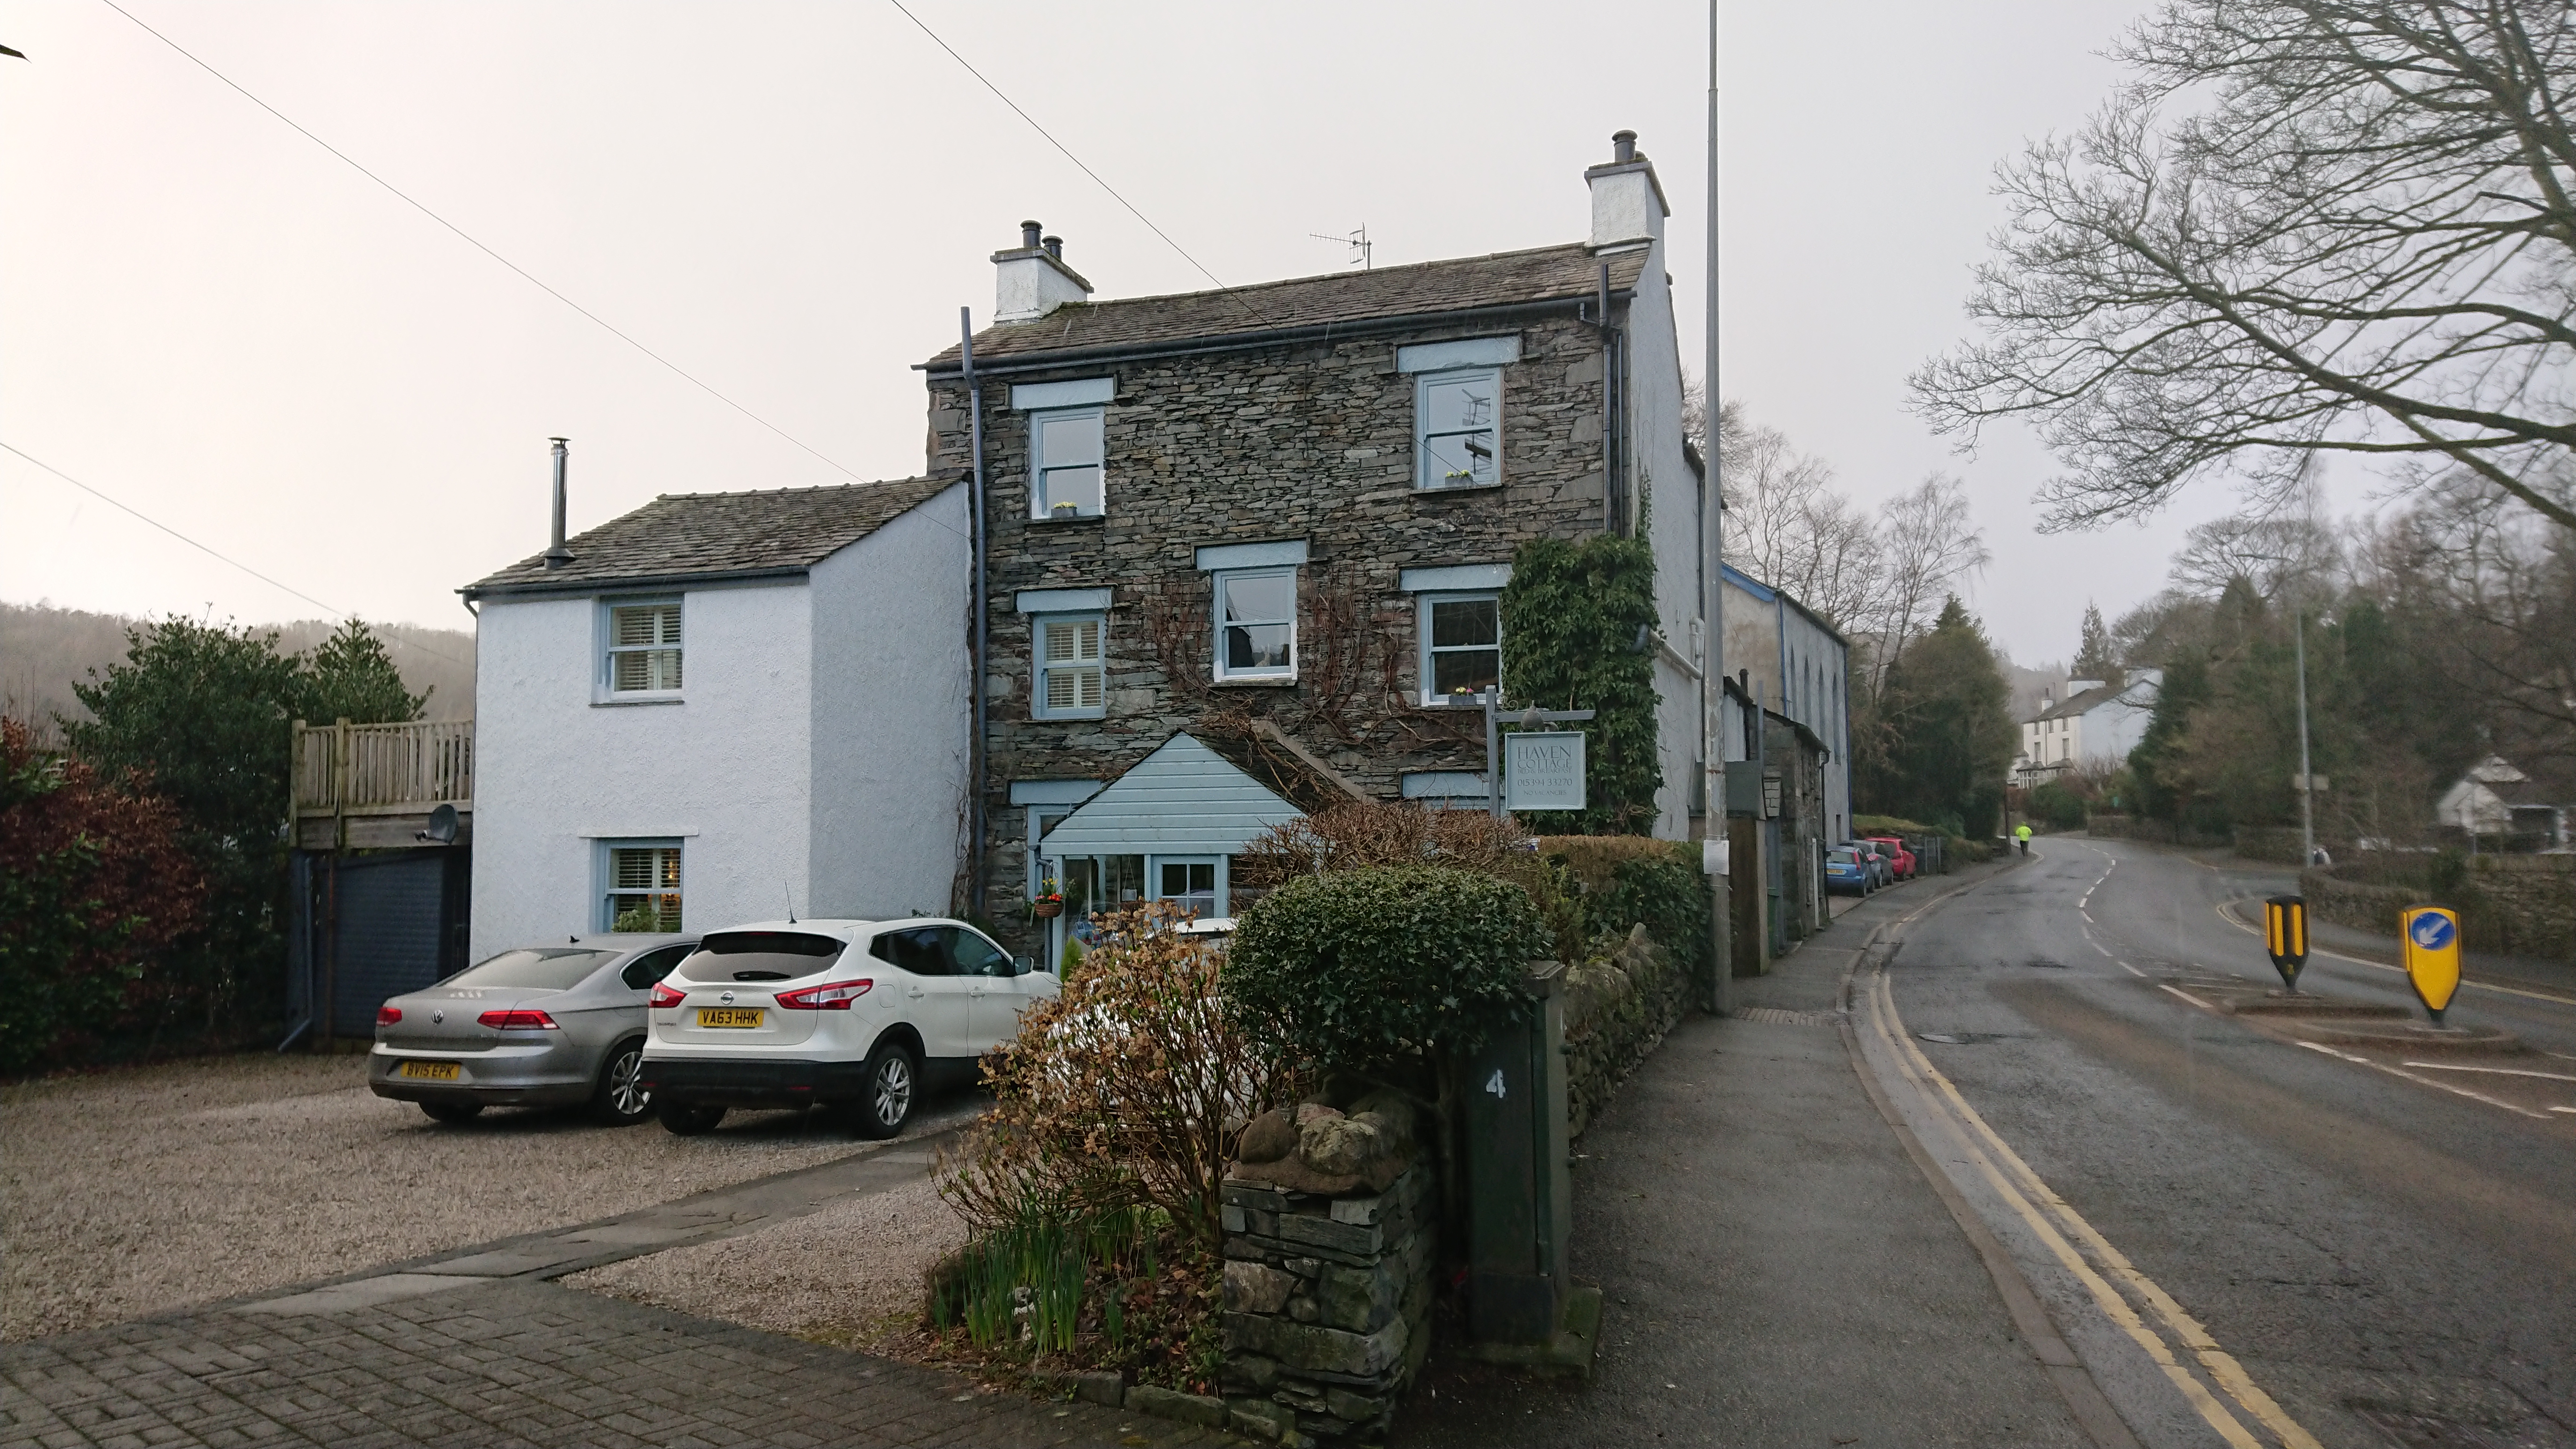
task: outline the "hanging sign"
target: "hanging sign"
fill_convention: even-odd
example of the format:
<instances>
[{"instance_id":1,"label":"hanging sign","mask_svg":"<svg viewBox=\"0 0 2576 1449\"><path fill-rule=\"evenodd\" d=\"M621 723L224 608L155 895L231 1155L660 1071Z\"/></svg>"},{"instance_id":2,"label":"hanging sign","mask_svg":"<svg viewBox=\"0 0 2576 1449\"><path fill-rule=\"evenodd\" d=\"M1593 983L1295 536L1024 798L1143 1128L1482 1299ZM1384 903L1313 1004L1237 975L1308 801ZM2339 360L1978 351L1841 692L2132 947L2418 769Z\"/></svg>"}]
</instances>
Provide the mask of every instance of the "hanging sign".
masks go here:
<instances>
[{"instance_id":1,"label":"hanging sign","mask_svg":"<svg viewBox=\"0 0 2576 1449\"><path fill-rule=\"evenodd\" d=\"M2438 907L2414 907L2401 912L2401 945L2408 979L2436 1025L2440 1025L2460 982L2460 946L2458 917L2453 911Z\"/></svg>"},{"instance_id":2,"label":"hanging sign","mask_svg":"<svg viewBox=\"0 0 2576 1449\"><path fill-rule=\"evenodd\" d=\"M1508 810L1581 810L1587 807L1585 780L1585 735L1580 732L1521 732L1505 735L1505 803Z\"/></svg>"},{"instance_id":3,"label":"hanging sign","mask_svg":"<svg viewBox=\"0 0 2576 1449\"><path fill-rule=\"evenodd\" d=\"M2304 965L2308 952L2307 910L2302 896L2280 896L2267 899L2265 906L2267 952L2290 994L2297 994L2297 978Z\"/></svg>"}]
</instances>

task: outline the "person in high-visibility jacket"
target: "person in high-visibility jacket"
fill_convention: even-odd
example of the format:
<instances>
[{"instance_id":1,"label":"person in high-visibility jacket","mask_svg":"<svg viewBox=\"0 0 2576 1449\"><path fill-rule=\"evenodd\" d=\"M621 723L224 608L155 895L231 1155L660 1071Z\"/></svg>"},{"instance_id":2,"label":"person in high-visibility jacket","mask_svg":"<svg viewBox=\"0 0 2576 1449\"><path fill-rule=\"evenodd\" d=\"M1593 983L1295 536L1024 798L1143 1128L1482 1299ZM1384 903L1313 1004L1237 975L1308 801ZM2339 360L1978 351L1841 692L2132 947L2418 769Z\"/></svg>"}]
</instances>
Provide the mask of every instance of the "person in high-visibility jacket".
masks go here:
<instances>
[{"instance_id":1,"label":"person in high-visibility jacket","mask_svg":"<svg viewBox=\"0 0 2576 1449\"><path fill-rule=\"evenodd\" d=\"M2032 833L2030 826L2025 822L2016 828L2015 837L2019 851L2022 855L2027 856Z\"/></svg>"}]
</instances>

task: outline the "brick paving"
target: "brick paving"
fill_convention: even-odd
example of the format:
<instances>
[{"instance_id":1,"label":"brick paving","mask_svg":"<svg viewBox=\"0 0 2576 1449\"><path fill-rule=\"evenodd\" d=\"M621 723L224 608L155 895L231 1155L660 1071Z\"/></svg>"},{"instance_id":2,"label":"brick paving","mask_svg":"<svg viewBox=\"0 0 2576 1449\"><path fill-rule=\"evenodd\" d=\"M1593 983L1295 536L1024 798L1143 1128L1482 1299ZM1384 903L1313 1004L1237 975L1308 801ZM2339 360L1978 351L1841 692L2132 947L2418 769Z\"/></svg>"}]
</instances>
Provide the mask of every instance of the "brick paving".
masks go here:
<instances>
[{"instance_id":1,"label":"brick paving","mask_svg":"<svg viewBox=\"0 0 2576 1449\"><path fill-rule=\"evenodd\" d=\"M0 1449L184 1445L485 1446L910 1446L1199 1445L1237 1442L1209 1431L1081 1403L1047 1403L982 1390L947 1374L523 1279L508 1278L331 1313L288 1314L226 1307L155 1318L0 1348Z\"/></svg>"}]
</instances>

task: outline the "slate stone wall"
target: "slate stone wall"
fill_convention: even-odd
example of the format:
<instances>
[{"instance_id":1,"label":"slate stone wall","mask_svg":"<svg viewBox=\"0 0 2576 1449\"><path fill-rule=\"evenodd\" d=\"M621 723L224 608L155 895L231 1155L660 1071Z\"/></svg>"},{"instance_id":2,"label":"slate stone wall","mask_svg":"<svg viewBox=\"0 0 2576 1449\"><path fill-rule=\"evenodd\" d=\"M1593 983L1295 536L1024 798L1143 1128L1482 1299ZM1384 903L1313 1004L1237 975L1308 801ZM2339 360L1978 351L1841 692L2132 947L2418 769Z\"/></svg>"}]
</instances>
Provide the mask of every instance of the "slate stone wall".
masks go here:
<instances>
[{"instance_id":1,"label":"slate stone wall","mask_svg":"<svg viewBox=\"0 0 2576 1449\"><path fill-rule=\"evenodd\" d=\"M2440 892L2427 886L2370 881L2375 866L2357 860L2336 868L2302 871L2300 887L2314 917L2394 939L2402 909L2427 904L2450 906L2461 914L2462 944L2466 949L2565 961L2576 960L2576 855L2485 855L2462 861L2465 872L2459 888Z\"/></svg>"},{"instance_id":2,"label":"slate stone wall","mask_svg":"<svg viewBox=\"0 0 2576 1449\"><path fill-rule=\"evenodd\" d=\"M1519 543L1537 536L1584 538L1606 527L1602 334L1561 309L1346 341L1088 365L986 378L982 385L991 534L989 876L993 918L1007 921L1027 879L1022 814L1006 800L1011 780L1113 779L1178 730L1227 732L1226 720L1267 719L1365 792L1392 800L1406 771L1482 769L1482 719L1465 711L1420 708L1414 598L1397 587L1401 568L1508 562ZM1518 333L1523 360L1504 369L1503 482L1490 488L1419 490L1413 486L1414 376L1396 371L1396 348L1418 342ZM1211 582L1194 567L1197 546L1304 538L1310 543L1300 582L1300 680L1286 685L1212 685ZM1071 522L1029 519L1028 415L1010 410L1011 384L1109 375L1117 381L1106 415L1105 515ZM1031 718L1031 629L1013 601L1024 588L1113 588L1106 640L1106 719L1062 722ZM955 471L972 461L963 380L931 378L929 467ZM1695 483L1683 477L1667 507L1689 507Z\"/></svg>"},{"instance_id":3,"label":"slate stone wall","mask_svg":"<svg viewBox=\"0 0 2576 1449\"><path fill-rule=\"evenodd\" d=\"M1280 1442L1384 1436L1401 1393L1418 1371L1430 1347L1436 1214L1433 1167L1418 1161L1379 1195L1329 1198L1231 1182L1224 1188L1223 1390L1234 1426L1276 1436Z\"/></svg>"},{"instance_id":4,"label":"slate stone wall","mask_svg":"<svg viewBox=\"0 0 2576 1449\"><path fill-rule=\"evenodd\" d=\"M1642 924L1610 958L1587 961L1566 971L1564 1023L1568 1077L1569 1137L1582 1135L1592 1119L1608 1106L1625 1077L1654 1051L1689 1009L1692 982L1670 953L1646 939Z\"/></svg>"}]
</instances>

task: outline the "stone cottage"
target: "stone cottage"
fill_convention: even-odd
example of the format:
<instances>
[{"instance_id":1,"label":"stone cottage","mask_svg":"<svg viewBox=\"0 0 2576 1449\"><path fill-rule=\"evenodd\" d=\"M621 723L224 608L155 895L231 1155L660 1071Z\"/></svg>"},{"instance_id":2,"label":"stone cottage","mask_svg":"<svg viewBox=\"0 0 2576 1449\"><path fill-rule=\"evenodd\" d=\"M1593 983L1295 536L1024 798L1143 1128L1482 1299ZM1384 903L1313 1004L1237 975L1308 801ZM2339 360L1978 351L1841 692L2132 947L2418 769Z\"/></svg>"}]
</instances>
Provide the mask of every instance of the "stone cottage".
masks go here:
<instances>
[{"instance_id":1,"label":"stone cottage","mask_svg":"<svg viewBox=\"0 0 2576 1449\"><path fill-rule=\"evenodd\" d=\"M1178 897L1210 916L1237 910L1228 861L1267 825L1337 799L1415 799L1477 809L1487 805L1482 712L1452 697L1494 685L1513 642L1500 633L1497 599L1522 541L1614 534L1647 538L1656 562L1659 792L1653 834L1678 840L1693 835L1700 731L1701 480L1686 450L1662 195L1653 166L1623 131L1608 162L1589 168L1590 235L1562 245L1180 295L1097 301L1056 240L1027 223L1020 245L997 253L997 320L971 338L974 403L961 348L928 360L930 472L972 470L980 420L989 560L982 898L1005 928L1042 880L1060 880L1067 908L1043 942L1023 928L1020 944L1060 952L1065 923L1124 899Z\"/></svg>"}]
</instances>

